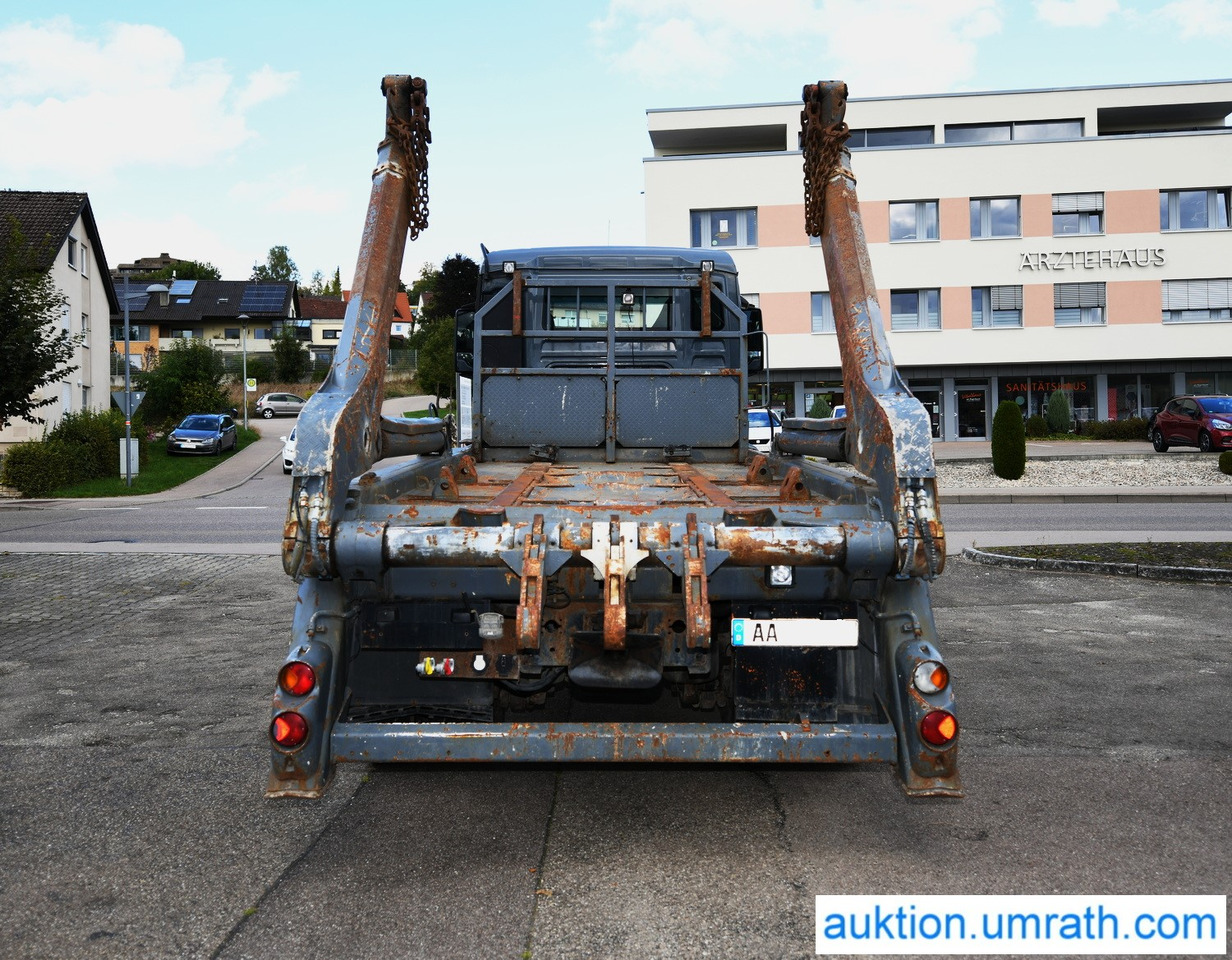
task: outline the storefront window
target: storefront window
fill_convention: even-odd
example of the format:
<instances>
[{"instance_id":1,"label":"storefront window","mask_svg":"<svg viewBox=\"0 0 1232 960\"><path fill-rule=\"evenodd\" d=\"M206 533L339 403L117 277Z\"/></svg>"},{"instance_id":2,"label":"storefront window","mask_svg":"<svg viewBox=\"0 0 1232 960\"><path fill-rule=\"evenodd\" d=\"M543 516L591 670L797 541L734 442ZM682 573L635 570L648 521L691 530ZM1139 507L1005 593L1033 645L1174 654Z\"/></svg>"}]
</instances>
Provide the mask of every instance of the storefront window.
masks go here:
<instances>
[{"instance_id":1,"label":"storefront window","mask_svg":"<svg viewBox=\"0 0 1232 960\"><path fill-rule=\"evenodd\" d=\"M1170 374L1152 374L1132 375L1109 375L1107 399L1109 418L1121 420L1136 417L1147 418L1172 395Z\"/></svg>"},{"instance_id":2,"label":"storefront window","mask_svg":"<svg viewBox=\"0 0 1232 960\"><path fill-rule=\"evenodd\" d=\"M843 385L841 381L824 381L805 385L805 408L804 415L812 417L828 417L832 415L834 407L844 403Z\"/></svg>"},{"instance_id":3,"label":"storefront window","mask_svg":"<svg viewBox=\"0 0 1232 960\"><path fill-rule=\"evenodd\" d=\"M999 400L1012 400L1023 410L1025 416L1045 416L1049 395L1058 388L1065 393L1070 405L1071 417L1073 421L1087 421L1096 419L1095 377L1086 375L1067 375L1063 376L1043 374L1015 376L999 379Z\"/></svg>"},{"instance_id":4,"label":"storefront window","mask_svg":"<svg viewBox=\"0 0 1232 960\"><path fill-rule=\"evenodd\" d=\"M1186 374L1186 392L1198 395L1216 394L1226 392L1232 388L1232 375L1211 372Z\"/></svg>"}]
</instances>

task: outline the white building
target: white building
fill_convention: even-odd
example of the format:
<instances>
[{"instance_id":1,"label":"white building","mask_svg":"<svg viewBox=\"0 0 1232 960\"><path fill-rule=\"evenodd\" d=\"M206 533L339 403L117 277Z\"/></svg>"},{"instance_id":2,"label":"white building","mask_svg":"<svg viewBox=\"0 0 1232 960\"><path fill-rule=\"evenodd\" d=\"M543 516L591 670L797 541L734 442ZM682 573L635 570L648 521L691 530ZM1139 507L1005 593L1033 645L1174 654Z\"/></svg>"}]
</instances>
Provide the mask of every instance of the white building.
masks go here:
<instances>
[{"instance_id":1,"label":"white building","mask_svg":"<svg viewBox=\"0 0 1232 960\"><path fill-rule=\"evenodd\" d=\"M894 360L914 393L934 413L934 433L939 439L985 438L998 401L1011 400L1038 414L1053 388L1067 392L1077 421L1145 416L1172 394L1232 392L1232 132L1232 80L1204 82L849 100L846 116L863 223ZM805 235L799 125L800 103L651 110L647 117L654 155L644 161L647 243L727 247L740 267L742 292L760 304L771 339L772 403L802 415L821 397L834 404L841 395L840 363L820 246Z\"/></svg>"},{"instance_id":2,"label":"white building","mask_svg":"<svg viewBox=\"0 0 1232 960\"><path fill-rule=\"evenodd\" d=\"M109 368L111 346L109 316L119 308L88 196L83 193L5 190L0 191L0 243L8 240L10 223L15 220L26 240L43 253L41 265L49 271L56 287L67 298L59 322L62 329L83 336L72 361L76 368L64 379L40 389L39 398L51 398L53 402L34 411L46 425L16 420L0 431L0 450L11 443L40 438L67 413L106 409L111 405Z\"/></svg>"}]
</instances>

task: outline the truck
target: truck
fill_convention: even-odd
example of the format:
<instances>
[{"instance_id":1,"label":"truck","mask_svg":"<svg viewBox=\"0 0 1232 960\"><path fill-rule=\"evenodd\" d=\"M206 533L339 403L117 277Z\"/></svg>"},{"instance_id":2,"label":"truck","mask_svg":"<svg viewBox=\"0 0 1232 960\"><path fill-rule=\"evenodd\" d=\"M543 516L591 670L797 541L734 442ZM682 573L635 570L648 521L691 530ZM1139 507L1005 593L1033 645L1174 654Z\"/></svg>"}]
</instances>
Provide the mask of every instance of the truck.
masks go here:
<instances>
[{"instance_id":1,"label":"truck","mask_svg":"<svg viewBox=\"0 0 1232 960\"><path fill-rule=\"evenodd\" d=\"M333 366L300 415L282 554L285 571L299 583L289 650L277 674L269 729L271 764L266 796L319 797L339 764L441 761L886 763L910 796L960 796L956 694L938 643L928 586L946 562L928 417L893 367L860 220L845 125L846 85L827 81L805 87L802 120L806 228L821 238L842 359L846 413L842 418L787 417L766 453L749 448L747 407L767 375L767 339L760 311L741 296L736 264L726 251L708 248L573 247L482 251L475 302L456 316L457 415L417 418L381 414L391 315L406 242L427 224L428 107L423 79L390 75L382 83L387 109L353 289Z\"/></svg>"}]
</instances>

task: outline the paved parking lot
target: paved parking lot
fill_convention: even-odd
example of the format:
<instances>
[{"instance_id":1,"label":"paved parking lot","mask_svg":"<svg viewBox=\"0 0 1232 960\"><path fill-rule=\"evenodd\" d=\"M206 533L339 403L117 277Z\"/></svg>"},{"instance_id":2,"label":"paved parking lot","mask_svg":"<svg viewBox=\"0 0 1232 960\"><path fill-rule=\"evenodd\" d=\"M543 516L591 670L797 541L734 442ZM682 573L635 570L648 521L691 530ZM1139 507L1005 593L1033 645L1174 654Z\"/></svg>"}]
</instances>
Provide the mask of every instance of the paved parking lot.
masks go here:
<instances>
[{"instance_id":1,"label":"paved parking lot","mask_svg":"<svg viewBox=\"0 0 1232 960\"><path fill-rule=\"evenodd\" d=\"M1228 893L1231 878L1232 628L1226 615L1226 587L1009 571L953 560L935 589L939 627L957 681L964 724L962 769L969 796L963 801L909 801L884 767L599 766L595 765L345 767L322 802L263 800L269 693L285 647L294 588L271 557L0 554L0 957L769 957L812 956L813 898L817 893Z\"/></svg>"}]
</instances>

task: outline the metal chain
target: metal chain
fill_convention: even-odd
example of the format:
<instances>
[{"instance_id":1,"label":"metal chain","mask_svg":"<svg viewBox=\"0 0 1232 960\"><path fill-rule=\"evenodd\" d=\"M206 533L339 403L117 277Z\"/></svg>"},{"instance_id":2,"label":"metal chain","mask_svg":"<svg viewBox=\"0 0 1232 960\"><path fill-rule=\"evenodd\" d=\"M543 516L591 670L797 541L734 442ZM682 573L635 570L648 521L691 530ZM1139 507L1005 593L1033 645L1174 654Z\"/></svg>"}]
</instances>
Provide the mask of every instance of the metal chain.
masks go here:
<instances>
[{"instance_id":1,"label":"metal chain","mask_svg":"<svg viewBox=\"0 0 1232 960\"><path fill-rule=\"evenodd\" d=\"M804 93L804 108L801 113L801 146L803 154L805 208L805 226L809 236L821 236L824 222L826 185L831 178L842 171L841 164L843 145L850 135L848 125L844 122L826 125L822 120L821 84L806 86Z\"/></svg>"},{"instance_id":2,"label":"metal chain","mask_svg":"<svg viewBox=\"0 0 1232 960\"><path fill-rule=\"evenodd\" d=\"M409 236L413 241L428 224L428 144L432 141L429 126L429 110L426 103L426 82L419 78L413 78L409 99L411 110L411 118L409 122L390 116L387 122L387 135L401 146L407 163L411 169L408 184Z\"/></svg>"}]
</instances>

